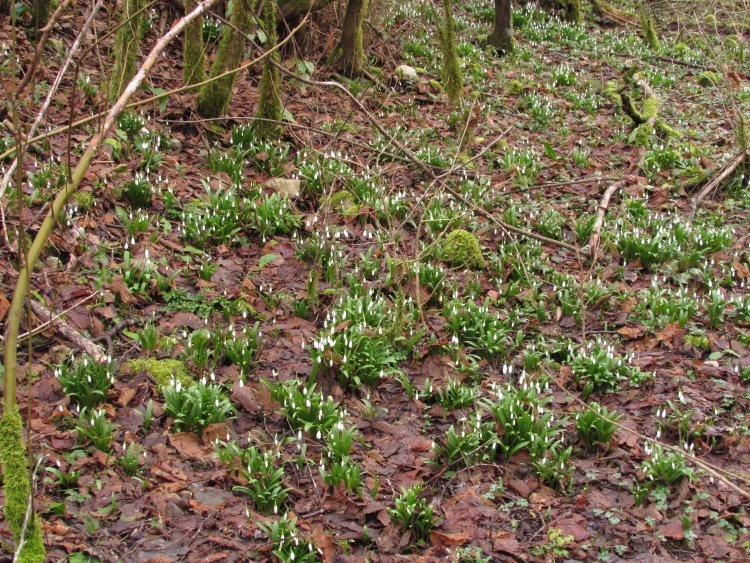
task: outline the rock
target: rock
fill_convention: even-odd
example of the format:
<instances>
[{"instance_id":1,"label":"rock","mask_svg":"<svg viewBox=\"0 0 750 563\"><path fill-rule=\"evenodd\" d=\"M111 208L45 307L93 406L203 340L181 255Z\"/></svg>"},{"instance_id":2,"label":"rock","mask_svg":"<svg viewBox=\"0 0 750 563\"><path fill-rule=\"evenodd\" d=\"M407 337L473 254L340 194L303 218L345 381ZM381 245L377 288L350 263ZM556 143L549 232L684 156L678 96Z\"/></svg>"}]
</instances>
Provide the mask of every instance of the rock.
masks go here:
<instances>
[{"instance_id":1,"label":"rock","mask_svg":"<svg viewBox=\"0 0 750 563\"><path fill-rule=\"evenodd\" d=\"M290 198L294 198L299 197L301 190L301 180L297 179L272 178L266 184L266 186Z\"/></svg>"},{"instance_id":2,"label":"rock","mask_svg":"<svg viewBox=\"0 0 750 563\"><path fill-rule=\"evenodd\" d=\"M409 81L413 81L417 80L418 76L416 70L412 67L408 65L402 64L395 69L395 73L396 77L400 79Z\"/></svg>"}]
</instances>

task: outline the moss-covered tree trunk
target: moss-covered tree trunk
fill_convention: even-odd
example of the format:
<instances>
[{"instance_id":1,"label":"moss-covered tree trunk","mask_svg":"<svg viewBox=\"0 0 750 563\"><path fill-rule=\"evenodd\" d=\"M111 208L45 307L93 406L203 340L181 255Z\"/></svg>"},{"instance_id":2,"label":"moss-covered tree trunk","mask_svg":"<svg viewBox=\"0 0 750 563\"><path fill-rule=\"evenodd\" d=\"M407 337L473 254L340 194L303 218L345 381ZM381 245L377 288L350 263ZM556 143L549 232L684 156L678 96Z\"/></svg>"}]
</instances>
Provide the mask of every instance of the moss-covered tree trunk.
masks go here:
<instances>
[{"instance_id":1,"label":"moss-covered tree trunk","mask_svg":"<svg viewBox=\"0 0 750 563\"><path fill-rule=\"evenodd\" d=\"M5 403L3 416L0 420L0 459L2 465L5 499L4 513L17 548L20 542L24 542L18 560L25 563L43 563L45 559L45 550L40 522L30 506L31 494L31 485L29 477L29 466L26 448L23 439L23 423L16 404Z\"/></svg>"},{"instance_id":2,"label":"moss-covered tree trunk","mask_svg":"<svg viewBox=\"0 0 750 563\"><path fill-rule=\"evenodd\" d=\"M113 56L113 67L108 94L108 98L111 104L117 99L125 87L135 74L137 69L137 60L140 38L140 25L142 17L142 13L135 16L144 6L144 0L123 0L121 21L123 24L116 34L115 45Z\"/></svg>"},{"instance_id":3,"label":"moss-covered tree trunk","mask_svg":"<svg viewBox=\"0 0 750 563\"><path fill-rule=\"evenodd\" d=\"M443 0L444 16L441 29L439 29L440 35L441 48L443 57L442 65L443 77L443 86L452 104L456 106L460 106L462 102L463 92L463 83L462 72L459 63L456 46L455 29L452 11L452 0Z\"/></svg>"},{"instance_id":4,"label":"moss-covered tree trunk","mask_svg":"<svg viewBox=\"0 0 750 563\"><path fill-rule=\"evenodd\" d=\"M224 28L216 58L211 67L209 78L213 78L239 66L245 49L245 38L243 34L249 28L249 16L250 12L247 0L236 0L230 19L231 25ZM213 81L201 88L198 99L198 111L202 117L215 118L224 116L228 110L237 73L233 73Z\"/></svg>"},{"instance_id":5,"label":"moss-covered tree trunk","mask_svg":"<svg viewBox=\"0 0 750 563\"><path fill-rule=\"evenodd\" d=\"M31 10L33 30L37 32L43 28L48 22L50 14L51 0L33 0L32 5L32 12Z\"/></svg>"},{"instance_id":6,"label":"moss-covered tree trunk","mask_svg":"<svg viewBox=\"0 0 750 563\"><path fill-rule=\"evenodd\" d=\"M363 24L367 14L369 0L349 0L343 24L341 44L342 48L342 53L339 63L339 70L344 76L351 77L360 74L364 66L365 60L365 56L363 44Z\"/></svg>"},{"instance_id":7,"label":"moss-covered tree trunk","mask_svg":"<svg viewBox=\"0 0 750 563\"><path fill-rule=\"evenodd\" d=\"M653 19L643 15L641 17L641 25L645 43L652 49L657 50L660 45L659 39L655 27Z\"/></svg>"},{"instance_id":8,"label":"moss-covered tree trunk","mask_svg":"<svg viewBox=\"0 0 750 563\"><path fill-rule=\"evenodd\" d=\"M254 132L260 138L265 139L277 137L280 132L280 126L278 122L281 120L283 112L280 93L281 83L279 70L276 65L281 60L277 49L270 56L265 59L262 74L259 90L259 99L255 117L259 119L254 122ZM265 0L263 5L264 11L264 20L268 37L268 47L271 48L278 43L277 27L277 12L275 0Z\"/></svg>"},{"instance_id":9,"label":"moss-covered tree trunk","mask_svg":"<svg viewBox=\"0 0 750 563\"><path fill-rule=\"evenodd\" d=\"M562 0L562 5L564 12L564 16L566 20L570 22L577 23L581 22L581 11L580 0Z\"/></svg>"},{"instance_id":10,"label":"moss-covered tree trunk","mask_svg":"<svg viewBox=\"0 0 750 563\"><path fill-rule=\"evenodd\" d=\"M195 19L185 30L184 35L183 60L183 73L185 84L194 84L199 83L205 80L205 64L203 34L202 30L203 24L203 17ZM199 3L195 0L184 0L185 13L191 12Z\"/></svg>"},{"instance_id":11,"label":"moss-covered tree trunk","mask_svg":"<svg viewBox=\"0 0 750 563\"><path fill-rule=\"evenodd\" d=\"M510 53L513 51L512 26L511 0L495 0L494 28L488 40L489 44L493 46L498 50L505 53Z\"/></svg>"}]
</instances>

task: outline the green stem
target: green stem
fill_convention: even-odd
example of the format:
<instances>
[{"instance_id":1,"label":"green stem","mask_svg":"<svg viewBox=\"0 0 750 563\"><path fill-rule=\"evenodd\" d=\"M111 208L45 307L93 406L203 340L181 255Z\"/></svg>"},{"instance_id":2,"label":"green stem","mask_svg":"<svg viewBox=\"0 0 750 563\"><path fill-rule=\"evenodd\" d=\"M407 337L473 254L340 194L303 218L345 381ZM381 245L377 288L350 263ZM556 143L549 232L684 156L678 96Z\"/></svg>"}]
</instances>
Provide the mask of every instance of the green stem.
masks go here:
<instances>
[{"instance_id":1,"label":"green stem","mask_svg":"<svg viewBox=\"0 0 750 563\"><path fill-rule=\"evenodd\" d=\"M16 384L17 350L19 330L24 301L29 288L30 276L29 272L38 260L56 223L56 218L70 198L80 186L88 168L103 142L114 126L119 116L128 105L128 101L154 65L165 48L185 27L191 21L205 12L217 0L205 0L191 13L187 14L170 29L154 47L151 53L108 113L101 131L92 137L87 148L71 175L71 180L56 196L29 250L25 264L20 267L13 298L8 312L5 347L4 370L3 380L4 384L4 404L6 410L17 408L16 399Z\"/></svg>"}]
</instances>

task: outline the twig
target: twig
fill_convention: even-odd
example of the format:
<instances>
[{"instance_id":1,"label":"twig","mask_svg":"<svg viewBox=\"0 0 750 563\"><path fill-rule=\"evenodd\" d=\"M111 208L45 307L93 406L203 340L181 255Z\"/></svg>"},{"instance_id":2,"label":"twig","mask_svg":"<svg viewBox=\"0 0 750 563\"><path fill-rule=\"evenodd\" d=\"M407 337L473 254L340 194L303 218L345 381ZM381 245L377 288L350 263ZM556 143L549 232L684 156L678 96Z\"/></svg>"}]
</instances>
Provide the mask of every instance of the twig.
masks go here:
<instances>
[{"instance_id":1,"label":"twig","mask_svg":"<svg viewBox=\"0 0 750 563\"><path fill-rule=\"evenodd\" d=\"M28 139L34 135L38 127L44 118L59 87L65 74L89 29L104 0L98 0L94 6L69 50L67 56L46 96L45 100L40 109L26 136L28 145ZM7 247L9 244L5 220L3 201L1 201L14 172L18 162L17 158L13 159L0 182L0 220L2 223L2 233Z\"/></svg>"},{"instance_id":2,"label":"twig","mask_svg":"<svg viewBox=\"0 0 750 563\"><path fill-rule=\"evenodd\" d=\"M42 34L37 43L37 45L27 71L17 88L15 93L19 100L22 93L32 80L36 73L37 67L47 41L54 25L60 17L65 9L70 5L71 0L66 0L58 6L45 27L41 30Z\"/></svg>"},{"instance_id":3,"label":"twig","mask_svg":"<svg viewBox=\"0 0 750 563\"><path fill-rule=\"evenodd\" d=\"M694 199L690 215L691 221L697 212L698 208L703 200L726 179L734 173L736 169L746 161L747 153L744 152L739 154L725 164L719 172L698 194Z\"/></svg>"},{"instance_id":4,"label":"twig","mask_svg":"<svg viewBox=\"0 0 750 563\"><path fill-rule=\"evenodd\" d=\"M432 168L423 162L394 137L390 136L374 115L363 105L361 101L348 90L344 85L334 81L323 81L311 80L297 75L280 64L273 63L283 74L309 85L338 89L346 95L368 119L375 128L383 135L390 138L394 146L406 156L408 160L418 167L432 180L438 179ZM574 252L580 251L576 246L516 227L506 223L478 206L475 211L506 232L511 232L549 244L565 248ZM445 190L455 198L472 209L473 204L469 201L459 192L446 184Z\"/></svg>"},{"instance_id":5,"label":"twig","mask_svg":"<svg viewBox=\"0 0 750 563\"><path fill-rule=\"evenodd\" d=\"M29 337L40 333L47 329L53 322L62 317L67 313L102 293L98 291L82 299L70 307L60 313L55 315L50 319L44 322L38 326L18 336L19 343ZM4 341L4 337L0 337L0 342ZM2 350L1 346L0 350Z\"/></svg>"},{"instance_id":6,"label":"twig","mask_svg":"<svg viewBox=\"0 0 750 563\"><path fill-rule=\"evenodd\" d=\"M608 209L609 203L613 194L621 189L625 185L626 181L622 180L612 184L606 189L598 206L596 217L589 240L589 255L592 261L595 259L598 249L605 216Z\"/></svg>"},{"instance_id":7,"label":"twig","mask_svg":"<svg viewBox=\"0 0 750 563\"><path fill-rule=\"evenodd\" d=\"M729 472L710 463L701 460L678 447L663 443L655 439L650 438L632 429L625 426L621 423L602 414L594 409L587 403L572 393L567 389L555 378L548 374L557 387L576 402L586 409L597 414L597 416L612 424L616 427L641 439L666 449L680 454L689 461L726 485L734 491L745 498L750 499L750 492L732 482L726 475L729 475L750 484L750 478L739 475Z\"/></svg>"},{"instance_id":8,"label":"twig","mask_svg":"<svg viewBox=\"0 0 750 563\"><path fill-rule=\"evenodd\" d=\"M51 325L67 340L74 345L88 354L97 364L106 361L107 355L103 349L82 335L65 322L58 316L53 315L53 313L43 305L35 300L31 300L31 308L34 314Z\"/></svg>"}]
</instances>

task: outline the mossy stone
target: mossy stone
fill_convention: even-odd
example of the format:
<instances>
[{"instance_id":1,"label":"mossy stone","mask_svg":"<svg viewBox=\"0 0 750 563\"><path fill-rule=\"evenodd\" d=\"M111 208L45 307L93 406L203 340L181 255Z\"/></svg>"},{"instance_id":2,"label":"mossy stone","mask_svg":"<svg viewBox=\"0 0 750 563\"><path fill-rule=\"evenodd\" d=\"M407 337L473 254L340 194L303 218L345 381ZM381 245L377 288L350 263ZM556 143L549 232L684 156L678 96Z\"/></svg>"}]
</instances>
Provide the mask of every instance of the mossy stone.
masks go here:
<instances>
[{"instance_id":1,"label":"mossy stone","mask_svg":"<svg viewBox=\"0 0 750 563\"><path fill-rule=\"evenodd\" d=\"M72 198L79 208L84 211L88 211L93 205L95 201L95 197L89 192L83 191L78 191L73 194Z\"/></svg>"},{"instance_id":2,"label":"mossy stone","mask_svg":"<svg viewBox=\"0 0 750 563\"><path fill-rule=\"evenodd\" d=\"M170 385L172 380L178 381L182 386L186 388L192 385L195 381L188 373L185 364L179 360L171 359L163 359L161 360L151 358L143 360L141 359L130 361L130 367L131 371L139 371L144 370L156 380L158 388Z\"/></svg>"},{"instance_id":3,"label":"mossy stone","mask_svg":"<svg viewBox=\"0 0 750 563\"><path fill-rule=\"evenodd\" d=\"M684 337L684 341L695 349L705 353L711 352L710 340L704 335L687 335Z\"/></svg>"},{"instance_id":4,"label":"mossy stone","mask_svg":"<svg viewBox=\"0 0 750 563\"><path fill-rule=\"evenodd\" d=\"M505 88L508 93L515 96L522 94L524 92L525 88L524 84L518 80L511 80L506 84Z\"/></svg>"},{"instance_id":5,"label":"mossy stone","mask_svg":"<svg viewBox=\"0 0 750 563\"><path fill-rule=\"evenodd\" d=\"M712 71L705 71L697 76L697 81L700 86L705 87L709 87L717 85L719 81L718 77L716 73Z\"/></svg>"},{"instance_id":6,"label":"mossy stone","mask_svg":"<svg viewBox=\"0 0 750 563\"><path fill-rule=\"evenodd\" d=\"M457 266L465 266L473 269L482 268L485 264L478 238L474 234L462 229L458 229L449 233L446 237L442 245L442 250L446 261Z\"/></svg>"}]
</instances>

